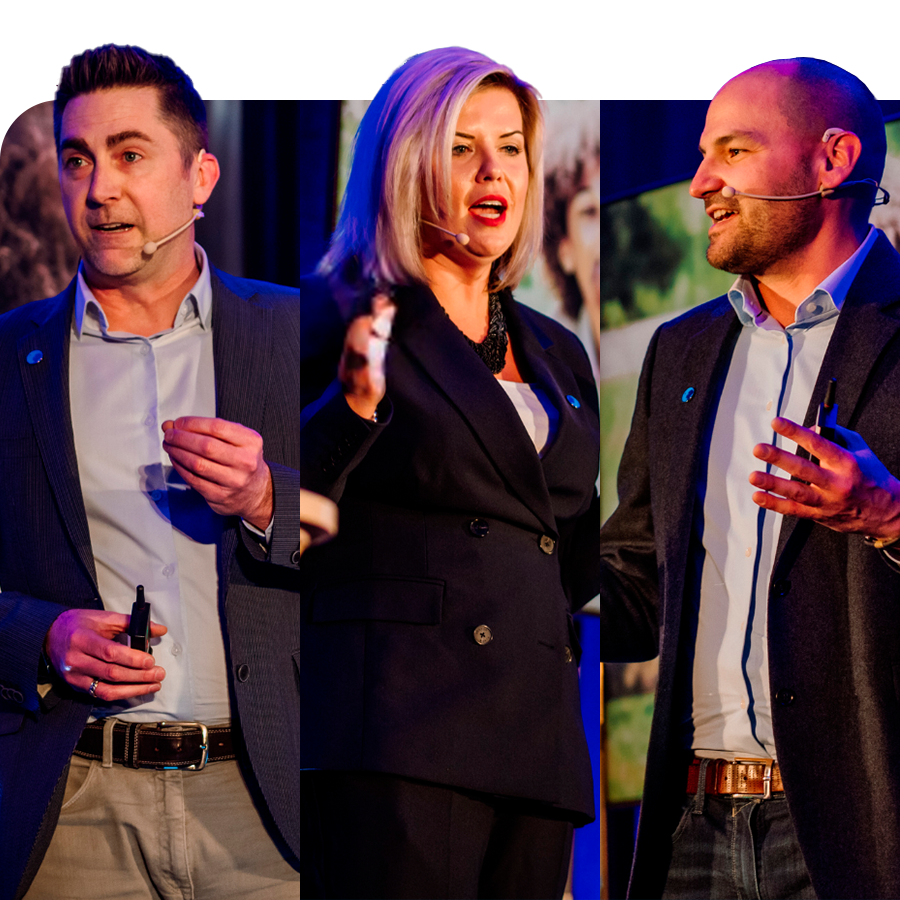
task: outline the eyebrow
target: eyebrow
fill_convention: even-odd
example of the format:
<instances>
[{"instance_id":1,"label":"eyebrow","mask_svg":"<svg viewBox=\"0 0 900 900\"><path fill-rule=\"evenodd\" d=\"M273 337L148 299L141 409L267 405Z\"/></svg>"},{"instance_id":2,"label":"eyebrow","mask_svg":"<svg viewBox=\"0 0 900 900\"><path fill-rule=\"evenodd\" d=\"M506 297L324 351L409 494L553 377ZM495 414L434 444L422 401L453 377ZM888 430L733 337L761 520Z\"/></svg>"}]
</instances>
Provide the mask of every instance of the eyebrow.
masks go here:
<instances>
[{"instance_id":1,"label":"eyebrow","mask_svg":"<svg viewBox=\"0 0 900 900\"><path fill-rule=\"evenodd\" d=\"M761 142L761 137L757 132L736 130L726 135L716 138L713 142L713 146L718 147L724 146L729 144L736 140L750 140L758 143ZM702 145L698 145L698 149L700 153L706 155Z\"/></svg>"},{"instance_id":2,"label":"eyebrow","mask_svg":"<svg viewBox=\"0 0 900 900\"><path fill-rule=\"evenodd\" d=\"M128 130L110 135L106 138L106 148L112 148L126 141L133 140L141 140L149 143L153 143L152 139L143 132L136 130ZM62 141L60 145L60 150L71 149L88 154L90 153L90 149L87 143L83 138L75 137L71 137Z\"/></svg>"},{"instance_id":3,"label":"eyebrow","mask_svg":"<svg viewBox=\"0 0 900 900\"><path fill-rule=\"evenodd\" d=\"M519 130L514 130L509 132L499 135L501 139L513 136L517 134L522 136L524 139L524 133ZM454 134L459 137L471 140L475 140L475 136L458 131Z\"/></svg>"}]
</instances>

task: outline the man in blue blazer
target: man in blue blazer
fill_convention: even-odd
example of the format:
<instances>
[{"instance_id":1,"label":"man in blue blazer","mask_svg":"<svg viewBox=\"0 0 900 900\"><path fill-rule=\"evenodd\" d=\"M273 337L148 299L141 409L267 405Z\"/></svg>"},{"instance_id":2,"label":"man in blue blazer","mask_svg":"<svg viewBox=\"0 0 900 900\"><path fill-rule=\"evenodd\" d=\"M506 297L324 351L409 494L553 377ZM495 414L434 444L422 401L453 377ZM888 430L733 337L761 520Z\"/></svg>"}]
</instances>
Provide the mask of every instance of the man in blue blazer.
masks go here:
<instances>
[{"instance_id":1,"label":"man in blue blazer","mask_svg":"<svg viewBox=\"0 0 900 900\"><path fill-rule=\"evenodd\" d=\"M108 45L75 58L64 71L54 107L60 178L66 215L83 257L76 278L60 296L19 307L0 321L0 664L0 898L157 896L168 891L208 897L296 897L299 791L296 776L299 693L292 654L300 645L294 575L301 548L300 476L294 417L301 335L298 292L219 273L193 241L193 221L218 180L218 162L206 150L205 110L188 77L169 60L136 48ZM130 646L125 636L138 583L150 604L150 653Z\"/></svg>"},{"instance_id":2,"label":"man in blue blazer","mask_svg":"<svg viewBox=\"0 0 900 900\"><path fill-rule=\"evenodd\" d=\"M641 379L633 424L619 473L620 505L603 530L603 641L606 660L660 657L660 675L630 894L635 897L895 897L900 895L900 707L897 549L900 530L900 448L895 420L900 383L900 259L884 235L867 224L884 164L885 138L880 105L857 78L821 60L801 59L765 63L728 81L711 103L700 145L703 158L690 189L710 215L708 260L740 276L728 294L662 327L651 342ZM826 397L833 378L837 396Z\"/></svg>"}]
</instances>

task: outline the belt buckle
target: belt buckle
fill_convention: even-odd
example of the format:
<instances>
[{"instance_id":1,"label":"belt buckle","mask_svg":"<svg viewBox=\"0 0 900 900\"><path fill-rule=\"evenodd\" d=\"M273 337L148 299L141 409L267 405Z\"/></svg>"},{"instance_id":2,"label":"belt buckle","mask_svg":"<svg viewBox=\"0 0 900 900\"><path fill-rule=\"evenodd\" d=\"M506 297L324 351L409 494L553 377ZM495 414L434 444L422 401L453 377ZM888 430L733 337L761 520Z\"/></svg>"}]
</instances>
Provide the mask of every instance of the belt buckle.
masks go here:
<instances>
[{"instance_id":1,"label":"belt buckle","mask_svg":"<svg viewBox=\"0 0 900 900\"><path fill-rule=\"evenodd\" d=\"M734 765L759 765L761 764L765 766L763 777L764 792L761 794L736 791L734 793L743 797L766 800L771 798L772 792L773 768L775 764L775 760L768 758L735 758L732 763Z\"/></svg>"},{"instance_id":2,"label":"belt buckle","mask_svg":"<svg viewBox=\"0 0 900 900\"><path fill-rule=\"evenodd\" d=\"M205 724L193 721L162 721L155 723L140 723L137 729L139 733L144 728L149 728L156 727L161 729L177 727L179 728L192 727L199 729L201 736L201 759L199 763L186 766L172 766L164 768L170 768L185 769L195 771L201 771L206 767L209 753L209 741L208 728Z\"/></svg>"}]
</instances>

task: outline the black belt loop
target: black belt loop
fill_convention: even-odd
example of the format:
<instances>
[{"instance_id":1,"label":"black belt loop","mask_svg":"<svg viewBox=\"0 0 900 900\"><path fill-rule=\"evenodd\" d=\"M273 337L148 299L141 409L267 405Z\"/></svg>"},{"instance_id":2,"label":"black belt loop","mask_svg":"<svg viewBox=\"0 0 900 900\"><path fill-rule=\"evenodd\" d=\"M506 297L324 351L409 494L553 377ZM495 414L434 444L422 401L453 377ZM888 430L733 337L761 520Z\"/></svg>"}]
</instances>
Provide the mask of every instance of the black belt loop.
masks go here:
<instances>
[{"instance_id":1,"label":"black belt loop","mask_svg":"<svg viewBox=\"0 0 900 900\"><path fill-rule=\"evenodd\" d=\"M692 814L701 816L704 812L706 792L706 776L708 765L714 761L703 757L700 761L698 784L693 801Z\"/></svg>"}]
</instances>

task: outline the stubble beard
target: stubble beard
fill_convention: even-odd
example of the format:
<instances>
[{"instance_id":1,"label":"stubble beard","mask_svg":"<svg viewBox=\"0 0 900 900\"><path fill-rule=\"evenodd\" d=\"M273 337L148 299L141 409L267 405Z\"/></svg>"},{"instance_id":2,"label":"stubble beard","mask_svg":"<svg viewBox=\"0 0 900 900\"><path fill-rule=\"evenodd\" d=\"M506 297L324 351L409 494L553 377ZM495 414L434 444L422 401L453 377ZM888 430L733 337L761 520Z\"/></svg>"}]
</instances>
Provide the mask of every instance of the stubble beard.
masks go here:
<instances>
[{"instance_id":1,"label":"stubble beard","mask_svg":"<svg viewBox=\"0 0 900 900\"><path fill-rule=\"evenodd\" d=\"M737 206L739 217L730 235L715 236L707 250L707 260L715 268L741 275L761 275L808 244L816 233L818 226L816 213L817 205L823 201L818 196L796 201L769 201L746 198L739 199ZM805 186L794 182L782 186L773 193L788 195L806 192Z\"/></svg>"}]
</instances>

